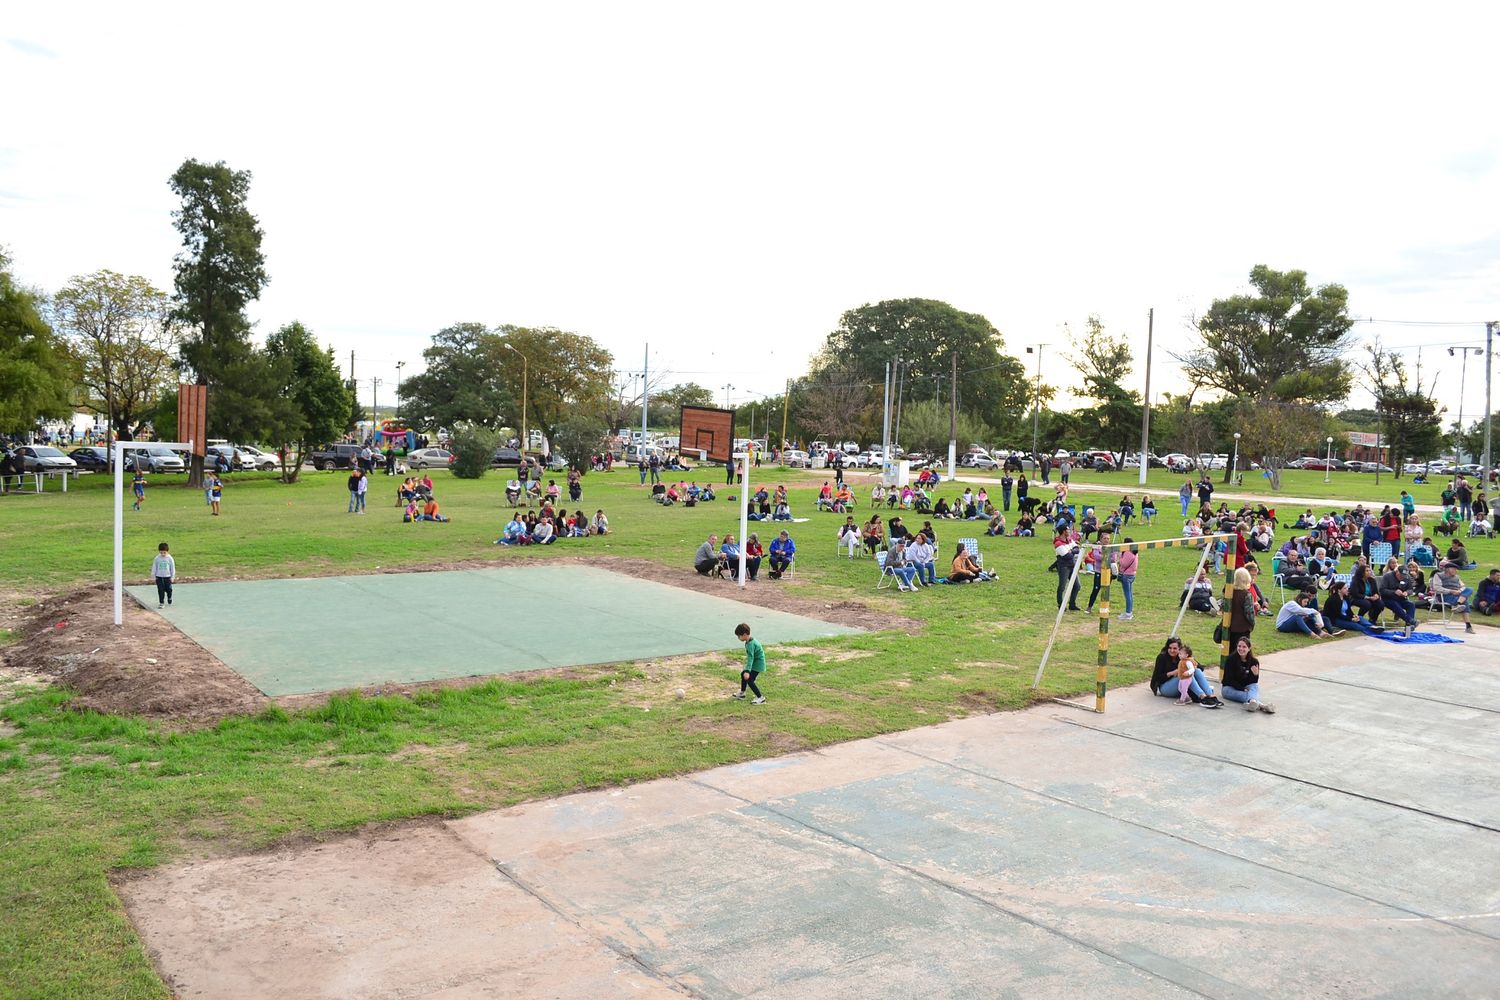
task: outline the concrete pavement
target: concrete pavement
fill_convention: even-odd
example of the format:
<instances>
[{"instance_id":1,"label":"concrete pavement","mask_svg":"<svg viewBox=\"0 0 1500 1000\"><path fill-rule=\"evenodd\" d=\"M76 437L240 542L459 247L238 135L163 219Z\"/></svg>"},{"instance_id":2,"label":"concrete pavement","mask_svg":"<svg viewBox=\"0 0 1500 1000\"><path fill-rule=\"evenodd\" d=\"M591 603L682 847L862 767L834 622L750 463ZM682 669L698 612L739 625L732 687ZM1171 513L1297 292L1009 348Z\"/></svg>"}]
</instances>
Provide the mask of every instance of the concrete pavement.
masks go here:
<instances>
[{"instance_id":1,"label":"concrete pavement","mask_svg":"<svg viewBox=\"0 0 1500 1000\"><path fill-rule=\"evenodd\" d=\"M1266 656L1264 687L1277 715L1182 707L1139 688L1111 691L1107 716L1051 704L624 788L588 793L301 850L165 868L120 889L161 972L182 997L769 997L1493 997L1500 970L1500 630L1484 629L1466 645L1401 646L1363 637Z\"/></svg>"}]
</instances>

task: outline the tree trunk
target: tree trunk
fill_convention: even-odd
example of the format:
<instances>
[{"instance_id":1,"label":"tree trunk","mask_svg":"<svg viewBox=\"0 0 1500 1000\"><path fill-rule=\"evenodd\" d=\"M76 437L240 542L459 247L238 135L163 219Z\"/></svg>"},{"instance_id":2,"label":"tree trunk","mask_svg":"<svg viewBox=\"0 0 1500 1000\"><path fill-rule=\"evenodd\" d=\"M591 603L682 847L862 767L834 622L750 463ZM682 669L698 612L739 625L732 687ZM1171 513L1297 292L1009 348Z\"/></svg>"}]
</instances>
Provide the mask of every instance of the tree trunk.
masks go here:
<instances>
[{"instance_id":1,"label":"tree trunk","mask_svg":"<svg viewBox=\"0 0 1500 1000\"><path fill-rule=\"evenodd\" d=\"M189 466L187 486L192 489L202 489L204 480L205 456L193 454L189 456Z\"/></svg>"}]
</instances>

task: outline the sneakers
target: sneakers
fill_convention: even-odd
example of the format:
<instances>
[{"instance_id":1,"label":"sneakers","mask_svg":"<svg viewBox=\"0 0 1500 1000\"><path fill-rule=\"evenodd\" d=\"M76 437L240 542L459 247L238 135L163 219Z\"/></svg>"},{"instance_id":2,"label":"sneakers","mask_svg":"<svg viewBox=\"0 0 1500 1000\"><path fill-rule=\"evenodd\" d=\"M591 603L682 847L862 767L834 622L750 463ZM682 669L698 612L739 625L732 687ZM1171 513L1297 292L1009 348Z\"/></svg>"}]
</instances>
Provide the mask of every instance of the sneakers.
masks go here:
<instances>
[{"instance_id":1,"label":"sneakers","mask_svg":"<svg viewBox=\"0 0 1500 1000\"><path fill-rule=\"evenodd\" d=\"M1336 628L1329 631L1332 636L1339 636L1345 634L1345 630Z\"/></svg>"},{"instance_id":2,"label":"sneakers","mask_svg":"<svg viewBox=\"0 0 1500 1000\"><path fill-rule=\"evenodd\" d=\"M1274 706L1269 703L1261 702L1259 708L1262 713L1269 714L1275 714L1276 710Z\"/></svg>"},{"instance_id":3,"label":"sneakers","mask_svg":"<svg viewBox=\"0 0 1500 1000\"><path fill-rule=\"evenodd\" d=\"M1471 623L1465 623L1465 632L1468 634L1474 634L1475 631Z\"/></svg>"},{"instance_id":4,"label":"sneakers","mask_svg":"<svg viewBox=\"0 0 1500 1000\"><path fill-rule=\"evenodd\" d=\"M1409 638L1413 634L1414 628L1411 624L1404 625L1404 637Z\"/></svg>"},{"instance_id":5,"label":"sneakers","mask_svg":"<svg viewBox=\"0 0 1500 1000\"><path fill-rule=\"evenodd\" d=\"M1125 620L1123 621L1133 620L1133 613L1129 612L1125 612L1118 616L1119 620Z\"/></svg>"},{"instance_id":6,"label":"sneakers","mask_svg":"<svg viewBox=\"0 0 1500 1000\"><path fill-rule=\"evenodd\" d=\"M742 690L741 692L732 693L731 697L735 699L743 700L746 696Z\"/></svg>"},{"instance_id":7,"label":"sneakers","mask_svg":"<svg viewBox=\"0 0 1500 1000\"><path fill-rule=\"evenodd\" d=\"M1223 702L1216 696L1210 695L1203 698L1200 703L1204 708L1217 709L1222 708Z\"/></svg>"},{"instance_id":8,"label":"sneakers","mask_svg":"<svg viewBox=\"0 0 1500 1000\"><path fill-rule=\"evenodd\" d=\"M1261 708L1260 703L1255 699L1251 699L1245 703L1245 710L1249 712L1256 712Z\"/></svg>"},{"instance_id":9,"label":"sneakers","mask_svg":"<svg viewBox=\"0 0 1500 1000\"><path fill-rule=\"evenodd\" d=\"M165 604L159 603L158 605L158 609L160 610L164 609Z\"/></svg>"},{"instance_id":10,"label":"sneakers","mask_svg":"<svg viewBox=\"0 0 1500 1000\"><path fill-rule=\"evenodd\" d=\"M761 705L766 703L766 698L763 696L755 698L750 703L756 705Z\"/></svg>"}]
</instances>

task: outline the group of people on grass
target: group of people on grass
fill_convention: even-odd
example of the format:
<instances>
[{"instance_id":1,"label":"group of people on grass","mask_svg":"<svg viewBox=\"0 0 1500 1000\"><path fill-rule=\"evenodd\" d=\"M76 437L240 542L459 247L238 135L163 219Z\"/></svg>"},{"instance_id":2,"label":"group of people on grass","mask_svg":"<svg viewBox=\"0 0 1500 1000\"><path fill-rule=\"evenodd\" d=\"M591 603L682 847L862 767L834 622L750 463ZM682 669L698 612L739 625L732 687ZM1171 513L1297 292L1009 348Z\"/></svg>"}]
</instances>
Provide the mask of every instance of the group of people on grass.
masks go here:
<instances>
[{"instance_id":1,"label":"group of people on grass","mask_svg":"<svg viewBox=\"0 0 1500 1000\"><path fill-rule=\"evenodd\" d=\"M1261 665L1254 653L1250 638L1246 635L1232 639L1230 653L1224 667L1219 696L1215 693L1189 645L1177 636L1169 637L1155 660L1150 685L1153 694L1174 699L1180 704L1197 704L1209 709L1223 708L1223 699L1240 704L1248 711L1275 714L1275 707L1261 698Z\"/></svg>"},{"instance_id":2,"label":"group of people on grass","mask_svg":"<svg viewBox=\"0 0 1500 1000\"><path fill-rule=\"evenodd\" d=\"M716 534L710 534L694 553L693 562L694 570L702 576L738 580L743 555L745 579L749 581L756 581L763 562L768 562L770 579L780 579L792 569L796 556L796 546L788 531L783 528L772 540L768 549L762 546L758 533L749 533L742 548L733 534L726 534L721 542Z\"/></svg>"},{"instance_id":3,"label":"group of people on grass","mask_svg":"<svg viewBox=\"0 0 1500 1000\"><path fill-rule=\"evenodd\" d=\"M545 500L539 510L515 511L512 518L504 527L500 536L493 543L499 545L546 545L555 543L559 538L580 538L605 535L610 533L609 521L602 508L598 509L591 518L580 508L570 513L565 509L557 511Z\"/></svg>"}]
</instances>

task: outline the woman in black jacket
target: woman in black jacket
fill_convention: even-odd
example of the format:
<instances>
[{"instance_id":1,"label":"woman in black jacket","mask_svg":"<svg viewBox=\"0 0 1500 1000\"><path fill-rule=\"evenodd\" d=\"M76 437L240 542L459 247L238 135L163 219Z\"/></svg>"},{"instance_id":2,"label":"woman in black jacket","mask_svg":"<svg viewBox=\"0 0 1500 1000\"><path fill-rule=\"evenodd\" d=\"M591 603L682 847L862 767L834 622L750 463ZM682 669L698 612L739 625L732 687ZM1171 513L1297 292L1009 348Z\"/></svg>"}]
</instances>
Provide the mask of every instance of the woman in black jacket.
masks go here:
<instances>
[{"instance_id":1,"label":"woman in black jacket","mask_svg":"<svg viewBox=\"0 0 1500 1000\"><path fill-rule=\"evenodd\" d=\"M1222 694L1225 699L1244 704L1247 711L1274 714L1275 707L1259 699L1260 665L1252 650L1249 636L1242 636L1236 642L1225 665L1222 684Z\"/></svg>"},{"instance_id":2,"label":"woman in black jacket","mask_svg":"<svg viewBox=\"0 0 1500 1000\"><path fill-rule=\"evenodd\" d=\"M1179 691L1175 676L1179 664L1180 638L1173 636L1167 639L1162 650L1156 657L1150 687L1153 694L1178 699ZM1201 668L1196 670L1188 693L1191 700L1208 708L1220 708L1223 704L1214 694Z\"/></svg>"}]
</instances>

